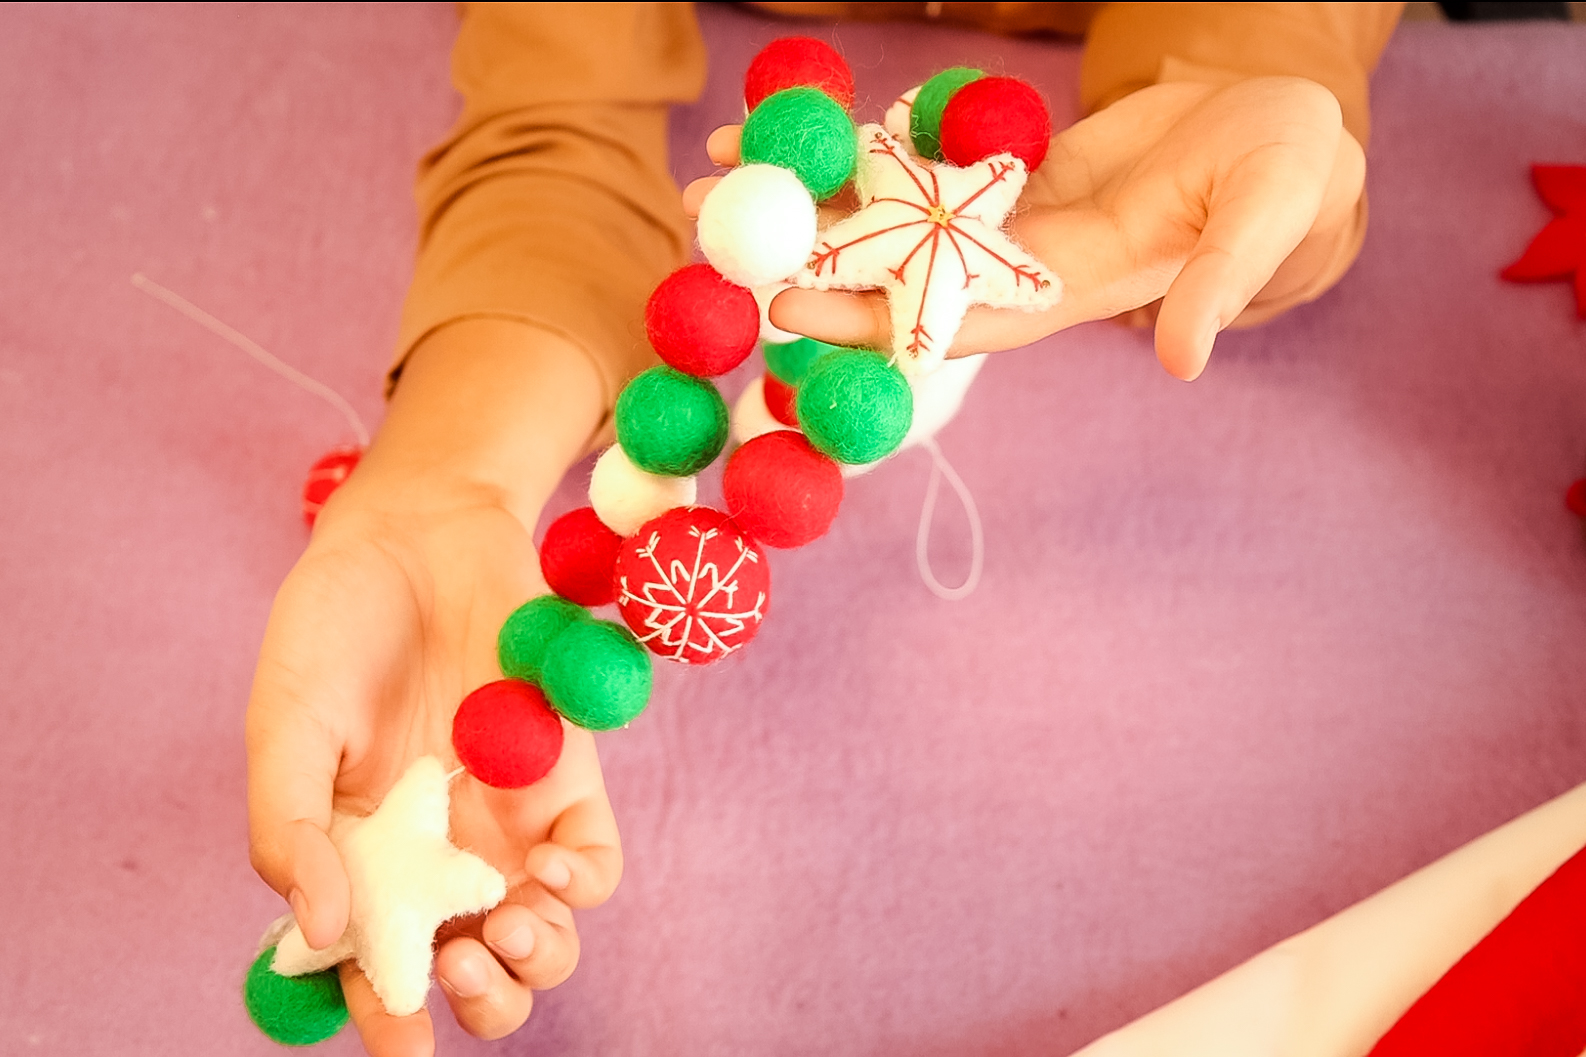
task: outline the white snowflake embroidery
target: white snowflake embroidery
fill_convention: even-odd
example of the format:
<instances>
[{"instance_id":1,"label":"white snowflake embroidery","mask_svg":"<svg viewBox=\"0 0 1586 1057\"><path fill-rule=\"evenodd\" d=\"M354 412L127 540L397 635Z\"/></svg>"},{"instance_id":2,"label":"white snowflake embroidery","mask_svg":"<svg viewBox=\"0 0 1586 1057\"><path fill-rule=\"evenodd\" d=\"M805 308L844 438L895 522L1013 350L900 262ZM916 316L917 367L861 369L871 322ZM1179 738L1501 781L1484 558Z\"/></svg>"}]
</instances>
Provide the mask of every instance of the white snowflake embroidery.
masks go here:
<instances>
[{"instance_id":1,"label":"white snowflake embroidery","mask_svg":"<svg viewBox=\"0 0 1586 1057\"><path fill-rule=\"evenodd\" d=\"M741 647L752 636L751 621L756 625L762 620L766 596L764 591L757 592L753 605L737 610L738 574L745 562L759 564L761 556L736 535L730 537L737 551L733 565L723 573L714 560L706 560L707 545L722 534L719 528L702 529L691 524L687 533L697 541L692 566L674 558L666 568L656 553L661 534L653 531L644 545L634 552L652 566L656 579L643 581L637 594L630 588L627 574L619 577L620 603L625 610L631 602L647 608L637 637L654 651L675 661L702 661L726 655ZM690 650L699 656L689 657Z\"/></svg>"}]
</instances>

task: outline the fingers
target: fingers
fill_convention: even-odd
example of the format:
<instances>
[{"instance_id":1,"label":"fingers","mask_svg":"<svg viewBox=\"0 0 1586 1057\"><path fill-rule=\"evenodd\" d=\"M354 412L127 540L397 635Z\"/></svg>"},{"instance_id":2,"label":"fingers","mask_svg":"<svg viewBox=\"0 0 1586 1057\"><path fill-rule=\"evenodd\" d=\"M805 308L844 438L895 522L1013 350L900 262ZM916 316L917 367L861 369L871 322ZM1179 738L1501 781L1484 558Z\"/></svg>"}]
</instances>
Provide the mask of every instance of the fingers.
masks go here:
<instances>
[{"instance_id":1,"label":"fingers","mask_svg":"<svg viewBox=\"0 0 1586 1057\"><path fill-rule=\"evenodd\" d=\"M720 181L721 177L706 177L692 181L684 190L682 199L685 215L691 219L697 219L704 199L709 193Z\"/></svg>"},{"instance_id":2,"label":"fingers","mask_svg":"<svg viewBox=\"0 0 1586 1057\"><path fill-rule=\"evenodd\" d=\"M741 160L740 145L742 126L736 125L717 127L708 137L706 143L706 152L711 161L718 166L729 167L737 166Z\"/></svg>"},{"instance_id":3,"label":"fingers","mask_svg":"<svg viewBox=\"0 0 1586 1057\"><path fill-rule=\"evenodd\" d=\"M487 1040L498 1039L514 1032L526 1022L533 1005L533 992L529 985L515 978L480 941L471 937L459 937L443 945L436 957L436 974L448 1003L459 1026L472 1035Z\"/></svg>"},{"instance_id":4,"label":"fingers","mask_svg":"<svg viewBox=\"0 0 1586 1057\"><path fill-rule=\"evenodd\" d=\"M513 900L495 908L484 918L480 938L465 935L444 943L436 958L436 974L456 1020L463 1029L480 1038L497 1039L514 1031L526 1021L533 1007L533 991L554 987L565 981L576 968L581 949L570 908L539 886L532 884L515 892Z\"/></svg>"},{"instance_id":5,"label":"fingers","mask_svg":"<svg viewBox=\"0 0 1586 1057\"><path fill-rule=\"evenodd\" d=\"M887 300L882 292L849 293L834 291L817 291L792 288L781 293L772 301L769 314L773 324L783 330L804 335L833 344L858 347L885 348L890 342L891 323Z\"/></svg>"},{"instance_id":6,"label":"fingers","mask_svg":"<svg viewBox=\"0 0 1586 1057\"><path fill-rule=\"evenodd\" d=\"M426 1009L402 1018L389 1015L367 979L355 963L348 961L339 966L339 973L349 1014L370 1057L433 1057L435 1047L433 1025Z\"/></svg>"},{"instance_id":7,"label":"fingers","mask_svg":"<svg viewBox=\"0 0 1586 1057\"><path fill-rule=\"evenodd\" d=\"M526 858L526 869L542 886L571 907L585 909L596 907L608 900L621 880L623 862L616 822L608 800L602 790L574 804L560 815L550 832L550 840L531 849Z\"/></svg>"}]
</instances>

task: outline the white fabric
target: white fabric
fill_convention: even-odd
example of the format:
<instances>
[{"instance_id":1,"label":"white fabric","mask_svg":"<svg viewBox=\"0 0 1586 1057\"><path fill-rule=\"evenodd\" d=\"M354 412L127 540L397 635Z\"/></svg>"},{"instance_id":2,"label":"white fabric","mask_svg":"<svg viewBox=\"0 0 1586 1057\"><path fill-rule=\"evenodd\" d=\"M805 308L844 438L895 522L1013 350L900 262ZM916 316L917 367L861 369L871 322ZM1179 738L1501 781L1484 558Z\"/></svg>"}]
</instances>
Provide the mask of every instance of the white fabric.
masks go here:
<instances>
[{"instance_id":1,"label":"white fabric","mask_svg":"<svg viewBox=\"0 0 1586 1057\"><path fill-rule=\"evenodd\" d=\"M816 206L808 190L791 170L768 164L748 164L732 170L711 189L701 204L697 224L699 245L710 264L728 280L753 289L786 280L808 260L816 235Z\"/></svg>"},{"instance_id":2,"label":"white fabric","mask_svg":"<svg viewBox=\"0 0 1586 1057\"><path fill-rule=\"evenodd\" d=\"M883 119L883 127L890 135L908 149L910 154L914 154L910 124L911 125L912 105L922 86L916 86L903 93L887 110Z\"/></svg>"},{"instance_id":3,"label":"white fabric","mask_svg":"<svg viewBox=\"0 0 1586 1057\"><path fill-rule=\"evenodd\" d=\"M929 373L943 361L971 304L1034 310L1053 306L1061 299L1061 281L999 230L1026 183L1024 162L1006 153L963 168L943 164L925 167L880 126L866 125L860 128L860 155L855 178L862 209L822 232L807 264L793 279L799 286L819 290L886 289L892 322L892 349L901 370L909 377Z\"/></svg>"},{"instance_id":4,"label":"white fabric","mask_svg":"<svg viewBox=\"0 0 1586 1057\"><path fill-rule=\"evenodd\" d=\"M440 760L427 756L416 759L369 816L335 815L329 833L346 869L351 893L349 924L339 941L318 952L308 946L295 922L279 941L272 967L280 975L293 976L319 971L354 957L390 1015L405 1016L422 1009L430 986L433 942L437 927L452 918L487 910L501 902L506 892L505 878L485 861L454 846L449 839L449 779Z\"/></svg>"},{"instance_id":5,"label":"white fabric","mask_svg":"<svg viewBox=\"0 0 1586 1057\"><path fill-rule=\"evenodd\" d=\"M1586 788L1585 784L1461 848L1360 903L1256 956L1238 967L1081 1050L1076 1057L1360 1057L1468 950L1505 918L1523 898L1586 843Z\"/></svg>"}]
</instances>

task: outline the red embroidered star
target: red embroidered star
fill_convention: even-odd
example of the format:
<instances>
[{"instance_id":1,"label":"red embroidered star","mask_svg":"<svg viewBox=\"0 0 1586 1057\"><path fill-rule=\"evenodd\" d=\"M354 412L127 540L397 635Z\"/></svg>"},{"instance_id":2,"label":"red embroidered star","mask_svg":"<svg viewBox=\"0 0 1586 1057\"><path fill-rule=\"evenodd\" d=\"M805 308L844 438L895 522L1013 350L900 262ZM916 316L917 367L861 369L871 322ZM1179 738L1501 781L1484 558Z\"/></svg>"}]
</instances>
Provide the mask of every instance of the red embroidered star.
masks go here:
<instances>
[{"instance_id":1,"label":"red embroidered star","mask_svg":"<svg viewBox=\"0 0 1586 1057\"><path fill-rule=\"evenodd\" d=\"M1586 320L1586 166L1545 165L1537 164L1532 167L1533 181L1540 198L1557 214L1531 242L1520 259L1503 270L1501 274L1504 279L1515 281L1546 281L1573 278L1578 315Z\"/></svg>"},{"instance_id":2,"label":"red embroidered star","mask_svg":"<svg viewBox=\"0 0 1586 1057\"><path fill-rule=\"evenodd\" d=\"M800 286L817 289L886 289L892 322L892 347L901 369L912 377L931 372L945 356L969 307L974 304L1039 309L1056 304L1062 292L1060 280L998 229L1016 203L1027 179L1024 164L1010 155L997 155L964 169L944 164L928 167L908 156L900 144L877 125L860 128L861 155L856 180L862 209L823 232L805 269L794 278Z\"/></svg>"}]
</instances>

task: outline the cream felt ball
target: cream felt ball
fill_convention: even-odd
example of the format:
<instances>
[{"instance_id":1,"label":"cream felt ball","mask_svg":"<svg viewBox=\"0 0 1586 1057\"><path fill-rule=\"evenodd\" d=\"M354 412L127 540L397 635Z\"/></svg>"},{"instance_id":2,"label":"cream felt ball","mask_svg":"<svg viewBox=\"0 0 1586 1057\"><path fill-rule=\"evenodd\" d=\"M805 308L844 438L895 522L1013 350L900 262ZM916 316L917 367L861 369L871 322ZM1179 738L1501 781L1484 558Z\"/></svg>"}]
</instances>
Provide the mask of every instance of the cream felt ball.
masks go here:
<instances>
[{"instance_id":1,"label":"cream felt ball","mask_svg":"<svg viewBox=\"0 0 1586 1057\"><path fill-rule=\"evenodd\" d=\"M732 170L712 189L701 204L697 227L700 246L710 264L730 281L752 288L785 281L806 264L816 240L816 211L814 199L795 173L775 165L751 164Z\"/></svg>"},{"instance_id":2,"label":"cream felt ball","mask_svg":"<svg viewBox=\"0 0 1586 1057\"><path fill-rule=\"evenodd\" d=\"M541 570L548 586L560 596L580 605L592 607L608 604L616 598L612 572L621 537L604 524L591 507L581 507L561 516L548 527L539 548Z\"/></svg>"},{"instance_id":3,"label":"cream felt ball","mask_svg":"<svg viewBox=\"0 0 1586 1057\"><path fill-rule=\"evenodd\" d=\"M723 479L725 503L735 522L755 539L771 547L790 548L802 546L825 534L838 512L843 492L843 477L838 464L814 449L801 433L780 430L757 438L737 449L727 463Z\"/></svg>"},{"instance_id":4,"label":"cream felt ball","mask_svg":"<svg viewBox=\"0 0 1586 1057\"><path fill-rule=\"evenodd\" d=\"M740 141L741 159L746 164L764 163L791 169L819 202L837 193L853 175L857 156L857 135L852 119L830 96L812 87L793 87L778 92L762 101L744 120Z\"/></svg>"},{"instance_id":5,"label":"cream felt ball","mask_svg":"<svg viewBox=\"0 0 1586 1057\"><path fill-rule=\"evenodd\" d=\"M453 719L452 742L460 762L473 777L494 788L513 789L529 786L550 772L562 753L563 725L539 688L526 682L506 678L479 687L464 699Z\"/></svg>"},{"instance_id":6,"label":"cream felt ball","mask_svg":"<svg viewBox=\"0 0 1586 1057\"><path fill-rule=\"evenodd\" d=\"M626 629L610 621L591 620L571 625L551 644L543 669L542 687L553 708L570 722L592 731L612 730L627 725L643 711L649 700L653 676L650 657Z\"/></svg>"},{"instance_id":7,"label":"cream felt ball","mask_svg":"<svg viewBox=\"0 0 1586 1057\"><path fill-rule=\"evenodd\" d=\"M659 284L646 304L645 319L647 335L652 347L666 364L687 374L704 377L724 374L738 366L753 349L761 328L760 308L751 290L729 282L707 264L691 264L673 273Z\"/></svg>"},{"instance_id":8,"label":"cream felt ball","mask_svg":"<svg viewBox=\"0 0 1586 1057\"><path fill-rule=\"evenodd\" d=\"M530 599L511 614L498 632L497 643L498 664L503 674L510 679L538 683L548 645L570 624L588 619L589 614L583 607L554 594L546 594Z\"/></svg>"},{"instance_id":9,"label":"cream felt ball","mask_svg":"<svg viewBox=\"0 0 1586 1057\"><path fill-rule=\"evenodd\" d=\"M757 377L748 383L734 405L732 420L732 437L740 446L759 436L778 430L788 430L794 428L782 423L773 417L767 406L764 395L764 377Z\"/></svg>"},{"instance_id":10,"label":"cream felt ball","mask_svg":"<svg viewBox=\"0 0 1586 1057\"><path fill-rule=\"evenodd\" d=\"M642 372L624 387L616 403L614 418L618 443L635 466L648 473L676 477L690 477L711 463L722 450L728 433L728 413L724 402L714 384L664 365Z\"/></svg>"},{"instance_id":11,"label":"cream felt ball","mask_svg":"<svg viewBox=\"0 0 1586 1057\"><path fill-rule=\"evenodd\" d=\"M603 522L620 536L630 536L645 522L674 507L693 505L698 491L694 477L673 477L649 474L635 466L619 445L612 445L597 460L592 473L588 492L592 507Z\"/></svg>"},{"instance_id":12,"label":"cream felt ball","mask_svg":"<svg viewBox=\"0 0 1586 1057\"><path fill-rule=\"evenodd\" d=\"M282 976L271 967L277 949L272 946L262 952L251 965L244 982L244 1004L250 1018L268 1038L283 1045L298 1046L311 1045L332 1037L346 1024L349 1016L338 974L334 969L297 976Z\"/></svg>"},{"instance_id":13,"label":"cream felt ball","mask_svg":"<svg viewBox=\"0 0 1586 1057\"><path fill-rule=\"evenodd\" d=\"M799 424L815 448L846 464L871 463L894 452L912 425L913 403L910 387L903 375L880 354L861 350L843 350L826 355L815 362L798 391L797 408Z\"/></svg>"}]
</instances>

